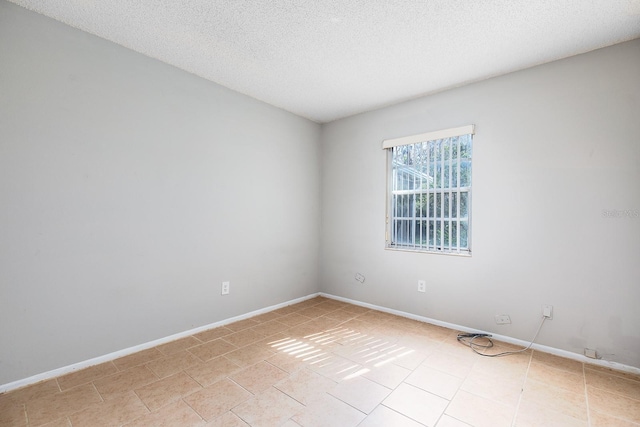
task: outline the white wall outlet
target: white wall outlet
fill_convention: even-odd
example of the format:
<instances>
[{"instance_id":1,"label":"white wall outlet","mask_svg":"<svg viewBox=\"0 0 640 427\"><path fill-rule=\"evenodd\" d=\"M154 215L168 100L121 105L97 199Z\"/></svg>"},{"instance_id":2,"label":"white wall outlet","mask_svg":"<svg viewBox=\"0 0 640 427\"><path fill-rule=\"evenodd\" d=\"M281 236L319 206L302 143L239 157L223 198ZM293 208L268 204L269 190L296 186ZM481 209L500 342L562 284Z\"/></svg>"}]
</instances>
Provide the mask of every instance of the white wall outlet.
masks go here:
<instances>
[{"instance_id":1,"label":"white wall outlet","mask_svg":"<svg viewBox=\"0 0 640 427\"><path fill-rule=\"evenodd\" d=\"M358 273L356 273L355 276L355 280L356 280L361 283L364 283L365 279L365 278L362 274Z\"/></svg>"},{"instance_id":2,"label":"white wall outlet","mask_svg":"<svg viewBox=\"0 0 640 427\"><path fill-rule=\"evenodd\" d=\"M545 305L542 307L543 315L543 316L549 319L550 321L553 317L553 306L551 305Z\"/></svg>"},{"instance_id":3,"label":"white wall outlet","mask_svg":"<svg viewBox=\"0 0 640 427\"><path fill-rule=\"evenodd\" d=\"M417 287L418 292L426 292L426 281L424 280L418 280L418 289Z\"/></svg>"},{"instance_id":4,"label":"white wall outlet","mask_svg":"<svg viewBox=\"0 0 640 427\"><path fill-rule=\"evenodd\" d=\"M221 295L228 295L230 291L230 282L228 281L224 281L226 282L222 282L221 291Z\"/></svg>"},{"instance_id":5,"label":"white wall outlet","mask_svg":"<svg viewBox=\"0 0 640 427\"><path fill-rule=\"evenodd\" d=\"M509 315L495 315L495 320L496 324L511 324L511 320Z\"/></svg>"}]
</instances>

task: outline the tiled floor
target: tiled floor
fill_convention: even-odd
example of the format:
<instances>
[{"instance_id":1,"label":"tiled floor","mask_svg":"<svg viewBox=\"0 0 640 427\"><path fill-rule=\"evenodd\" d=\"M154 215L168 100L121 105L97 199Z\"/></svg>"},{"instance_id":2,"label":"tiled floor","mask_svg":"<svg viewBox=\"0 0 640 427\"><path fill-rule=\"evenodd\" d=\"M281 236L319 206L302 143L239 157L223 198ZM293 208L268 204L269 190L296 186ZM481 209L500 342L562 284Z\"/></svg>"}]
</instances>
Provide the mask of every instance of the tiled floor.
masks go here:
<instances>
[{"instance_id":1,"label":"tiled floor","mask_svg":"<svg viewBox=\"0 0 640 427\"><path fill-rule=\"evenodd\" d=\"M480 357L457 341L455 331L320 297L208 331L28 387L0 396L0 425L5 426L271 426L392 427L435 426L439 427L490 426L640 427L640 376L616 372L535 351L499 358ZM492 350L510 349L510 345L502 344Z\"/></svg>"}]
</instances>

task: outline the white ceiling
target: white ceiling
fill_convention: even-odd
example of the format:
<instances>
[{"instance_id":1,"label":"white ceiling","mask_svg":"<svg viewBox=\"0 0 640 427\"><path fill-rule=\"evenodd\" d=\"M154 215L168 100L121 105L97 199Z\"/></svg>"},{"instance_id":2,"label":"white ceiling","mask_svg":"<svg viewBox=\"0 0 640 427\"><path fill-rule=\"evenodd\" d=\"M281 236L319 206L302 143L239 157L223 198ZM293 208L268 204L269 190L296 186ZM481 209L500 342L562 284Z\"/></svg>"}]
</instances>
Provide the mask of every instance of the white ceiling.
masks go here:
<instances>
[{"instance_id":1,"label":"white ceiling","mask_svg":"<svg viewBox=\"0 0 640 427\"><path fill-rule=\"evenodd\" d=\"M640 0L180 0L9 0L17 4L294 113L322 123L391 104L640 37Z\"/></svg>"}]
</instances>

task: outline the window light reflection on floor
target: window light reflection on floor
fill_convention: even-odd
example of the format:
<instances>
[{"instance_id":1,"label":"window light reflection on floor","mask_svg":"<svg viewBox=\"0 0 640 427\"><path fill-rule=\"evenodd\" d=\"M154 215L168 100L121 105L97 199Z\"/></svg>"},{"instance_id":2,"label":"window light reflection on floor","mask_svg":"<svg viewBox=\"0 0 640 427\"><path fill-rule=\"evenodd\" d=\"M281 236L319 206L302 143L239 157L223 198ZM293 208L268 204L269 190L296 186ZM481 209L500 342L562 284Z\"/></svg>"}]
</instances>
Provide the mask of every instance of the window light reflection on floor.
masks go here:
<instances>
[{"instance_id":1,"label":"window light reflection on floor","mask_svg":"<svg viewBox=\"0 0 640 427\"><path fill-rule=\"evenodd\" d=\"M371 336L348 328L335 328L307 334L302 338L286 337L267 343L275 350L301 360L316 369L321 369L331 376L337 376L344 380L356 378L370 372L373 367L377 368L416 352L413 349L396 344L380 338ZM367 369L360 364L318 348L333 343L343 346L343 350L354 350L348 352L349 356L358 358L362 364L369 365Z\"/></svg>"}]
</instances>

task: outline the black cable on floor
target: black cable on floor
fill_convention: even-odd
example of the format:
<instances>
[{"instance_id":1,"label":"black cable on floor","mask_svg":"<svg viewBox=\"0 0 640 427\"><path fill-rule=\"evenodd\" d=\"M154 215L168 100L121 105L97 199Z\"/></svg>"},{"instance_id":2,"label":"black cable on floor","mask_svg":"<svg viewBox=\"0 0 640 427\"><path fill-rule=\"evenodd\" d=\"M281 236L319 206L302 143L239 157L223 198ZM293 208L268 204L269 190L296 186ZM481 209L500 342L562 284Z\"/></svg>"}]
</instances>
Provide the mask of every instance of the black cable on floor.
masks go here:
<instances>
[{"instance_id":1,"label":"black cable on floor","mask_svg":"<svg viewBox=\"0 0 640 427\"><path fill-rule=\"evenodd\" d=\"M491 339L491 334L481 333L462 333L458 334L457 339L459 342L470 347L474 352L482 356L489 357L500 357L523 352L531 348L541 329L547 317L543 316L540 324L533 338L527 347L520 350L489 354L478 351L478 349L482 349L486 350L494 346L493 342ZM486 339L486 343L484 344L473 342L477 339L482 339L482 338Z\"/></svg>"}]
</instances>

